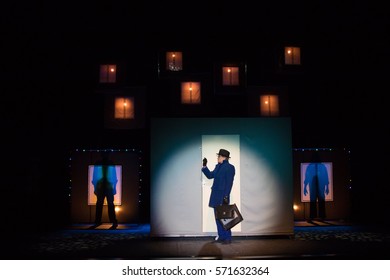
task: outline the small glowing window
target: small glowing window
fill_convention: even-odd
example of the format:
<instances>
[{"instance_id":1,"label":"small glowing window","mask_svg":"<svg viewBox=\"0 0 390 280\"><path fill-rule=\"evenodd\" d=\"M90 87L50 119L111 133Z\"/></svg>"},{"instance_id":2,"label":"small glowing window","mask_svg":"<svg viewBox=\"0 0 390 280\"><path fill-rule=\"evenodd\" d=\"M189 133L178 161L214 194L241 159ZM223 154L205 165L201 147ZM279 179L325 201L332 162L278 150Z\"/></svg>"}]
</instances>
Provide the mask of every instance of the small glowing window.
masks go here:
<instances>
[{"instance_id":1,"label":"small glowing window","mask_svg":"<svg viewBox=\"0 0 390 280\"><path fill-rule=\"evenodd\" d=\"M201 89L200 82L182 82L181 85L181 103L184 104L200 104L201 102Z\"/></svg>"},{"instance_id":2,"label":"small glowing window","mask_svg":"<svg viewBox=\"0 0 390 280\"><path fill-rule=\"evenodd\" d=\"M166 69L170 71L181 71L182 69L182 52L167 52L166 55Z\"/></svg>"},{"instance_id":3,"label":"small glowing window","mask_svg":"<svg viewBox=\"0 0 390 280\"><path fill-rule=\"evenodd\" d=\"M222 67L222 85L227 86L238 86L239 84L239 67Z\"/></svg>"},{"instance_id":4,"label":"small glowing window","mask_svg":"<svg viewBox=\"0 0 390 280\"><path fill-rule=\"evenodd\" d=\"M115 98L115 119L134 119L134 99L129 97L119 97Z\"/></svg>"},{"instance_id":5,"label":"small glowing window","mask_svg":"<svg viewBox=\"0 0 390 280\"><path fill-rule=\"evenodd\" d=\"M101 65L100 68L100 83L115 83L116 81L116 65Z\"/></svg>"},{"instance_id":6,"label":"small glowing window","mask_svg":"<svg viewBox=\"0 0 390 280\"><path fill-rule=\"evenodd\" d=\"M261 95L260 98L260 111L262 116L279 116L279 105L278 96L276 95Z\"/></svg>"},{"instance_id":7,"label":"small glowing window","mask_svg":"<svg viewBox=\"0 0 390 280\"><path fill-rule=\"evenodd\" d=\"M288 65L300 65L301 63L300 47L285 47L285 64Z\"/></svg>"}]
</instances>

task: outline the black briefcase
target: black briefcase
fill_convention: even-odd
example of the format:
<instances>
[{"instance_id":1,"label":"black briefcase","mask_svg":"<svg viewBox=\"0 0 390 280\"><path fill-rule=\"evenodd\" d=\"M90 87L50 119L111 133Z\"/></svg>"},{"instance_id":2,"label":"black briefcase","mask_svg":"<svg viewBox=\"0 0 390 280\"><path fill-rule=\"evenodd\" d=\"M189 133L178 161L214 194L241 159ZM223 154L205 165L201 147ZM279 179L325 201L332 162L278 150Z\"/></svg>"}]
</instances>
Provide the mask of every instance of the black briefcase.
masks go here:
<instances>
[{"instance_id":1,"label":"black briefcase","mask_svg":"<svg viewBox=\"0 0 390 280\"><path fill-rule=\"evenodd\" d=\"M243 220L243 218L236 204L234 202L234 204L227 205L229 204L223 204L215 208L216 213L216 217L221 223L225 230L228 230L232 228Z\"/></svg>"},{"instance_id":2,"label":"black briefcase","mask_svg":"<svg viewBox=\"0 0 390 280\"><path fill-rule=\"evenodd\" d=\"M219 219L226 219L233 218L234 216L234 209L232 206L234 205L225 204L223 204L216 207L216 218Z\"/></svg>"}]
</instances>

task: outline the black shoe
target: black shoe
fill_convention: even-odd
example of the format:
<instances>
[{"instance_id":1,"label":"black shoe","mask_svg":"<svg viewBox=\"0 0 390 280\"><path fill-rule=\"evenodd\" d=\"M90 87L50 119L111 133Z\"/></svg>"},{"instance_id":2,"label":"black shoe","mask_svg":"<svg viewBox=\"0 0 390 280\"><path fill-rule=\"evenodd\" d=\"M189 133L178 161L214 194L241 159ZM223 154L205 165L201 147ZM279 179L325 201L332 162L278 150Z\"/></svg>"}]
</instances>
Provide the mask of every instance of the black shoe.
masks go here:
<instances>
[{"instance_id":1,"label":"black shoe","mask_svg":"<svg viewBox=\"0 0 390 280\"><path fill-rule=\"evenodd\" d=\"M115 223L108 229L116 229L118 226L119 225Z\"/></svg>"}]
</instances>

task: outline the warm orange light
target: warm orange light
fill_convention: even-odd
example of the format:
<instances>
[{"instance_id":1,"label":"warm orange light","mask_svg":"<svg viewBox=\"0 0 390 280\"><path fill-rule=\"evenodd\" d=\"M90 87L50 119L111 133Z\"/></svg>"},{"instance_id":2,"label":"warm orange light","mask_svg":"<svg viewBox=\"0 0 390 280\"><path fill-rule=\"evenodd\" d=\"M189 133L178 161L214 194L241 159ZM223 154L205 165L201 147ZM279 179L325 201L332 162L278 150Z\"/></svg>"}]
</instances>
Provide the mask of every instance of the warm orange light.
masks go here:
<instances>
[{"instance_id":1,"label":"warm orange light","mask_svg":"<svg viewBox=\"0 0 390 280\"><path fill-rule=\"evenodd\" d=\"M285 64L288 65L299 65L301 64L300 55L300 48L298 47L285 47Z\"/></svg>"},{"instance_id":2,"label":"warm orange light","mask_svg":"<svg viewBox=\"0 0 390 280\"><path fill-rule=\"evenodd\" d=\"M181 103L186 104L199 104L201 103L201 99L200 84L199 82L183 82L181 86Z\"/></svg>"},{"instance_id":3,"label":"warm orange light","mask_svg":"<svg viewBox=\"0 0 390 280\"><path fill-rule=\"evenodd\" d=\"M167 52L166 55L166 69L170 71L178 71L182 70L182 53L180 52Z\"/></svg>"},{"instance_id":4,"label":"warm orange light","mask_svg":"<svg viewBox=\"0 0 390 280\"><path fill-rule=\"evenodd\" d=\"M121 207L117 206L115 208L115 212L117 212L117 213L121 211Z\"/></svg>"},{"instance_id":5,"label":"warm orange light","mask_svg":"<svg viewBox=\"0 0 390 280\"><path fill-rule=\"evenodd\" d=\"M261 95L260 98L260 111L262 116L278 116L279 114L279 105L278 96L273 94L268 94L270 95Z\"/></svg>"},{"instance_id":6,"label":"warm orange light","mask_svg":"<svg viewBox=\"0 0 390 280\"><path fill-rule=\"evenodd\" d=\"M116 65L101 65L100 68L100 82L103 83L115 83L116 81Z\"/></svg>"},{"instance_id":7,"label":"warm orange light","mask_svg":"<svg viewBox=\"0 0 390 280\"><path fill-rule=\"evenodd\" d=\"M222 67L222 84L225 86L238 86L239 84L239 67Z\"/></svg>"},{"instance_id":8,"label":"warm orange light","mask_svg":"<svg viewBox=\"0 0 390 280\"><path fill-rule=\"evenodd\" d=\"M115 118L118 119L134 119L134 99L130 97L119 97L115 99Z\"/></svg>"},{"instance_id":9,"label":"warm orange light","mask_svg":"<svg viewBox=\"0 0 390 280\"><path fill-rule=\"evenodd\" d=\"M293 207L293 208L295 211L299 210L299 206L294 204Z\"/></svg>"}]
</instances>

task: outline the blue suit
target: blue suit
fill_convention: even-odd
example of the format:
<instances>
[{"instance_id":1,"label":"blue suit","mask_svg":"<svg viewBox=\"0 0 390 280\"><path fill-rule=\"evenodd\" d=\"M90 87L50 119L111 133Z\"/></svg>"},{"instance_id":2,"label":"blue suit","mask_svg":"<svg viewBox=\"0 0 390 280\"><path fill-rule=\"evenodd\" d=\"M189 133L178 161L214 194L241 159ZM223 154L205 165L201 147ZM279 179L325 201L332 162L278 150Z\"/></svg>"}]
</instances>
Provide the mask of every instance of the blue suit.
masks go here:
<instances>
[{"instance_id":1,"label":"blue suit","mask_svg":"<svg viewBox=\"0 0 390 280\"><path fill-rule=\"evenodd\" d=\"M210 171L207 166L203 167L202 170L203 174L209 179L214 179L211 189L211 192L209 202L209 207L214 208L214 216L215 214L215 207L222 204L225 196L228 202L230 201L230 195L233 184L235 173L235 167L226 160L225 159L222 163L218 163L215 167L213 171ZM220 240L231 240L231 230L225 230L222 225L218 219L216 219L218 234Z\"/></svg>"}]
</instances>

